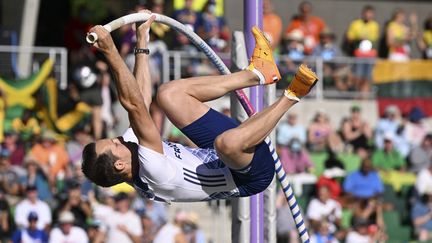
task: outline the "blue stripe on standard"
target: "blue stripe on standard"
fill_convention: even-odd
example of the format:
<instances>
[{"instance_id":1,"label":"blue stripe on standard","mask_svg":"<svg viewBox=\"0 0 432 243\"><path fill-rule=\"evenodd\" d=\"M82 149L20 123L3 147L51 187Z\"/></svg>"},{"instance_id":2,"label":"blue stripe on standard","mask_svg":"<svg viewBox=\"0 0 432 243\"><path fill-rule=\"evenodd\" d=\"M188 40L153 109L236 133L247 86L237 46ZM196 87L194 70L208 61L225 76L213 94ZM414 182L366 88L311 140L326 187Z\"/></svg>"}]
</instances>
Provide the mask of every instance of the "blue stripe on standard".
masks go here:
<instances>
[{"instance_id":1,"label":"blue stripe on standard","mask_svg":"<svg viewBox=\"0 0 432 243\"><path fill-rule=\"evenodd\" d=\"M224 178L224 175L223 174L219 175L206 175L200 174L185 168L182 169L184 170L191 173L196 175L198 176L210 178L215 178L220 177Z\"/></svg>"},{"instance_id":2,"label":"blue stripe on standard","mask_svg":"<svg viewBox=\"0 0 432 243\"><path fill-rule=\"evenodd\" d=\"M199 183L191 180L187 178L183 178L186 180L184 181L187 181L193 184L205 187L213 187L226 186L226 183L220 184L216 184L210 185L202 183Z\"/></svg>"},{"instance_id":3,"label":"blue stripe on standard","mask_svg":"<svg viewBox=\"0 0 432 243\"><path fill-rule=\"evenodd\" d=\"M216 179L218 178L212 179L205 179L197 177L187 173L188 172L184 172L183 174L188 177L192 179L198 180L204 182L225 182L225 179Z\"/></svg>"}]
</instances>

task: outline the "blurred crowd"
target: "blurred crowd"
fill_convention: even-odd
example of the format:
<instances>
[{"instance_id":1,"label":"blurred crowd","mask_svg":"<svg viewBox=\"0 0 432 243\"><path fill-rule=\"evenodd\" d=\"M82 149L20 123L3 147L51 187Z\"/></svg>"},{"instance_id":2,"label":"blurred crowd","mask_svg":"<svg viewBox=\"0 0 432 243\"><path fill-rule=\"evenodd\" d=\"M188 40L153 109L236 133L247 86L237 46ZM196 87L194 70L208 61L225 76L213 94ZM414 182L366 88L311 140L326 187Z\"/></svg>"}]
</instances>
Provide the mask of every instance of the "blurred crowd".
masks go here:
<instances>
[{"instance_id":1,"label":"blurred crowd","mask_svg":"<svg viewBox=\"0 0 432 243\"><path fill-rule=\"evenodd\" d=\"M59 117L78 107L83 103L90 107L90 115L65 134L48 127L38 110L29 109L11 122L11 128L0 135L0 242L154 242L158 243L177 242L206 242L206 238L199 227L200 217L194 212L178 212L172 222L168 219L166 205L142 199L126 186L104 189L95 186L82 175L81 168L81 153L86 144L97 139L116 136L128 126L125 115L114 110L118 103L109 68L103 57L83 41L83 37L92 24L87 10L84 6L68 24L66 43L69 53L69 81L67 90L59 90L57 112ZM340 121L340 127L332 127L328 113L319 110L308 126L298 124L296 114L290 113L277 129L278 150L284 167L290 177L296 192L303 201L303 209L312 231L312 242L356 242L387 241L390 227L386 222L386 213L395 209L408 211L398 227L410 226L412 239L432 240L432 134L423 127L424 113L417 107L407 114L401 114L397 106L388 106L384 115L375 126L362 116L361 106L353 106L349 117ZM280 16L274 12L271 0L264 0L264 31L271 43L279 60L282 73L291 74L298 63L309 56L320 56L325 60L324 75L339 90L370 91L372 62L360 62L347 68L329 61L347 55L368 61L380 57L396 61L409 60L411 42L415 42L425 58L432 58L432 17L427 18L422 31L415 15L398 8L385 26L379 26L374 19L374 6L365 6L359 17L348 26L343 47L336 45L336 36L322 18L313 15L312 5L307 2L300 3L298 12L289 23L282 23ZM185 0L185 8L167 13L164 1L154 0L145 5L138 5L131 13L147 8L153 12L171 16L186 25L200 36L217 52L229 52L231 36L224 17L216 14L216 1L209 0L200 12L192 9L193 0ZM150 67L154 90L162 81L163 53L169 50L181 50L193 57L199 51L188 39L164 25L153 24L149 48L151 52ZM296 242L297 235L290 211L281 194L278 200L278 242ZM125 26L113 34L117 48L131 70L134 65L135 30L133 26ZM182 73L182 77L218 73L205 59L190 58ZM164 116L154 101L150 108L151 115L162 133ZM190 144L175 127L169 134L168 140ZM4 95L0 91L0 110L7 106ZM388 191L393 191L396 199L389 201ZM350 79L345 79L339 74L349 72ZM394 200L405 200L402 208ZM406 195L403 188L412 188Z\"/></svg>"},{"instance_id":2,"label":"blurred crowd","mask_svg":"<svg viewBox=\"0 0 432 243\"><path fill-rule=\"evenodd\" d=\"M407 114L402 114L396 106L391 105L386 108L385 113L373 127L363 115L360 105L352 105L349 116L340 121L340 127L333 127L330 122L329 112L318 111L309 125L299 124L297 114L288 112L286 120L277 126L277 144L281 162L300 201L305 216L313 233L311 242L392 242L397 239L403 242L413 239L428 243L432 238L432 133L426 129L423 123L425 116L420 109L414 108ZM290 211L282 193L278 201L278 242L298 242L294 223L289 215ZM397 238L401 228L407 228L406 233L401 240Z\"/></svg>"}]
</instances>

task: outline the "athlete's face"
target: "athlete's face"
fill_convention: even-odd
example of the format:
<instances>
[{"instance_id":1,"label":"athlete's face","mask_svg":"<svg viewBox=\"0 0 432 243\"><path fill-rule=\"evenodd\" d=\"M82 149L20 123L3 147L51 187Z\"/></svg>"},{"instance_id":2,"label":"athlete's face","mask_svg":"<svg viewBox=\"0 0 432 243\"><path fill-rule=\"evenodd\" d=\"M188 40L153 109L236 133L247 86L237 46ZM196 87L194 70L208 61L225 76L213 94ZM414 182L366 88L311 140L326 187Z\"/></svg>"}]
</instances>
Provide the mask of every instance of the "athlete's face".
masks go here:
<instances>
[{"instance_id":1,"label":"athlete's face","mask_svg":"<svg viewBox=\"0 0 432 243\"><path fill-rule=\"evenodd\" d=\"M132 155L129 149L117 138L113 138L111 139L103 139L96 142L96 153L99 155L105 153L109 151L116 157L119 159L114 163L114 164L117 170L121 171L130 169L131 165L131 161Z\"/></svg>"}]
</instances>

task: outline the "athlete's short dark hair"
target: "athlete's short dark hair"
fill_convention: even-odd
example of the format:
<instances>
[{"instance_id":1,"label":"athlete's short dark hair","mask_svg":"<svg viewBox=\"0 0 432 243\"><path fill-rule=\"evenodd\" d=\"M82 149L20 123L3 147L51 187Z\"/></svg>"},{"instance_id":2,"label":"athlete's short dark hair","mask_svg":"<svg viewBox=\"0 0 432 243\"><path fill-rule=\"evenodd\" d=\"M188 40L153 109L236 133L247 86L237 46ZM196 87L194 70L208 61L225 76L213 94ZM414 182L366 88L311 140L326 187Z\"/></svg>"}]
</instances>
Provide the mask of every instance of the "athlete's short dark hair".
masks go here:
<instances>
[{"instance_id":1,"label":"athlete's short dark hair","mask_svg":"<svg viewBox=\"0 0 432 243\"><path fill-rule=\"evenodd\" d=\"M96 152L96 143L91 143L86 145L83 151L82 158L82 170L85 176L98 185L104 187L109 187L123 182L123 175L115 169L114 164L118 159L117 157L113 155L111 151L105 152L99 155Z\"/></svg>"}]
</instances>

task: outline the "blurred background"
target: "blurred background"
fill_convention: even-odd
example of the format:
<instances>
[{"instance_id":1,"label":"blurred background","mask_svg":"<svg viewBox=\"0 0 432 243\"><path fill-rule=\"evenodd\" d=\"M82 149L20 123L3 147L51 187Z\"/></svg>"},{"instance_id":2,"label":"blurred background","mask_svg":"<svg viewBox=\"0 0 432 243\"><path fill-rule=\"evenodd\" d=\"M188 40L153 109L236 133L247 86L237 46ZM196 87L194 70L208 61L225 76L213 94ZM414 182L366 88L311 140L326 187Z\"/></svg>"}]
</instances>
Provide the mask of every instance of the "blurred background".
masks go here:
<instances>
[{"instance_id":1,"label":"blurred background","mask_svg":"<svg viewBox=\"0 0 432 243\"><path fill-rule=\"evenodd\" d=\"M316 72L320 80L310 95L288 112L276 128L276 142L281 161L290 179L310 229L311 242L432 242L432 44L432 2L427 0L401 1L311 0L307 2L295 0L263 0L263 28L274 49L282 79L277 85L278 96L288 85L299 64L305 63ZM118 101L111 74L104 58L85 42L85 36L91 25L107 23L119 17L145 8L176 19L189 27L208 43L230 67L231 31L243 30L243 1L205 0L1 0L0 8L0 242L175 242L176 237L185 238L187 242L231 242L230 200L169 205L142 199L129 185L121 184L108 189L95 186L82 175L81 168L81 151L86 144L96 139L120 136L129 125L124 111ZM160 84L184 77L219 74L208 59L183 36L162 24L153 24L149 48L154 94ZM292 217L282 194L277 199L277 242L299 242ZM125 26L112 33L119 52L131 69L134 64L135 33L132 26ZM149 109L164 139L194 146L182 133L167 120L154 101ZM229 96L210 103L216 109L230 116Z\"/></svg>"}]
</instances>

